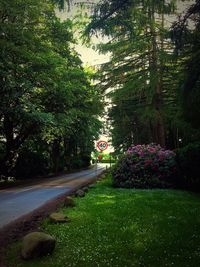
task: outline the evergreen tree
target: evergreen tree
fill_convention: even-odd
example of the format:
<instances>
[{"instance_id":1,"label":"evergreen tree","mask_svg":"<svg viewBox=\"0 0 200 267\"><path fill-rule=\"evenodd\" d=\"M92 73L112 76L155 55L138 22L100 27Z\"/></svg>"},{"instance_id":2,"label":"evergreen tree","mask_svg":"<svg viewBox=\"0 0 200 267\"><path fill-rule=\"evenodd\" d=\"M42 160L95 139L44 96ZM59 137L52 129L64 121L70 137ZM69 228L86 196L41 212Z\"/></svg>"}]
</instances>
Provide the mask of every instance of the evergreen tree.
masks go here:
<instances>
[{"instance_id":1,"label":"evergreen tree","mask_svg":"<svg viewBox=\"0 0 200 267\"><path fill-rule=\"evenodd\" d=\"M152 141L165 146L167 137L166 120L165 114L166 108L172 110L176 97L175 87L171 78L176 72L172 63L173 59L173 46L169 36L169 26L166 25L165 17L174 13L175 9L174 1L163 1L147 0L141 1L103 1L97 7L91 23L88 27L87 32L99 31L101 34L110 36L110 40L107 44L103 44L98 47L102 53L111 52L111 60L102 67L103 78L102 81L104 89L111 88L115 91L111 95L112 101L114 106L112 110L120 109L121 105L126 106L125 112L126 122L129 117L129 122L132 126L127 134L130 136L134 135L134 142L136 142L140 134L141 126L145 128L146 138L142 139L144 143ZM117 114L122 114L115 112L113 126L116 127ZM131 115L127 115L126 109L132 110ZM125 119L121 117L120 121Z\"/></svg>"},{"instance_id":2,"label":"evergreen tree","mask_svg":"<svg viewBox=\"0 0 200 267\"><path fill-rule=\"evenodd\" d=\"M199 111L200 97L200 70L199 66L200 56L200 1L196 0L195 3L190 6L185 14L179 17L179 20L175 22L172 28L172 39L175 44L176 48L175 52L179 58L182 58L182 67L183 65L182 74L182 82L181 93L183 113L185 120L190 123L193 128L200 129L200 115Z\"/></svg>"}]
</instances>

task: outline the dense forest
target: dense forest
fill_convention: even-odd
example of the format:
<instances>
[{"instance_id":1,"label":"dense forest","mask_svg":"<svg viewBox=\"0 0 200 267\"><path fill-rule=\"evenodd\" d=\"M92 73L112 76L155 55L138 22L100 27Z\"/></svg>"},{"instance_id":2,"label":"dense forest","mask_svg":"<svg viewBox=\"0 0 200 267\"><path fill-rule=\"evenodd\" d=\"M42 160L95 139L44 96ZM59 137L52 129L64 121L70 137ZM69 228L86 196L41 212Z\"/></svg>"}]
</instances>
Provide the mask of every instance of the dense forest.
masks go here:
<instances>
[{"instance_id":1,"label":"dense forest","mask_svg":"<svg viewBox=\"0 0 200 267\"><path fill-rule=\"evenodd\" d=\"M200 1L137 0L133 1L129 0L104 0L97 5L91 22L86 29L87 34L100 34L109 38L109 42L100 44L98 48L100 52L105 53L109 52L111 56L110 61L101 66L101 79L102 89L111 100L111 107L108 114L111 124L112 143L118 152L127 150L131 144L156 143L169 148L174 149L199 140L200 134L199 106L200 102L200 70L199 66L200 52L200 40L199 36L200 18ZM180 14L180 8L184 4L186 8L185 12Z\"/></svg>"},{"instance_id":2,"label":"dense forest","mask_svg":"<svg viewBox=\"0 0 200 267\"><path fill-rule=\"evenodd\" d=\"M97 75L92 68L84 68L79 56L73 47L77 41L74 35L74 24L72 20L60 21L55 14L55 9L64 7L64 0L14 0L10 1L0 0L0 70L1 82L0 97L1 101L0 110L0 173L2 177L14 176L20 178L46 174L88 166L90 162L90 156L102 124L99 118L103 111L103 97L109 98L110 107L108 114L112 143L117 153L125 151L133 144L147 144L152 142L171 149L179 148L199 140L200 134L200 114L199 110L200 98L200 70L199 66L200 54L200 1L134 0L104 0L95 5L89 24L85 26L84 33L85 41L95 34L101 39L104 35L110 41L97 45L97 50L101 53L109 53L110 61L102 65ZM187 3L187 10L177 17L177 10L181 3ZM73 1L66 1L70 8ZM95 79L101 82L93 84Z\"/></svg>"},{"instance_id":3,"label":"dense forest","mask_svg":"<svg viewBox=\"0 0 200 267\"><path fill-rule=\"evenodd\" d=\"M43 0L14 0L10 1L0 0L0 77L1 81L0 96L1 101L0 110L0 174L5 177L14 176L21 178L57 172L68 169L84 167L90 165L90 155L101 124L97 117L102 111L101 94L99 88L91 83L94 73L91 68L84 69L78 54L74 49L73 23L69 19L62 22L55 15L56 2Z\"/></svg>"}]
</instances>

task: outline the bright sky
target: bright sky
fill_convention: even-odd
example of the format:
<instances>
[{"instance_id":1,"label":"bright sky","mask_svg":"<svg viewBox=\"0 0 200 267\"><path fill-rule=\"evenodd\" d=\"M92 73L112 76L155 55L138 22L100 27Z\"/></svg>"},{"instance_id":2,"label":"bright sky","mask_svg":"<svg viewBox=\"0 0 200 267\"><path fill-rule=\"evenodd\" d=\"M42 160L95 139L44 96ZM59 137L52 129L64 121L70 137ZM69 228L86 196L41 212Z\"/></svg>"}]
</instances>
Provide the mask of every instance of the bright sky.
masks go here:
<instances>
[{"instance_id":1,"label":"bright sky","mask_svg":"<svg viewBox=\"0 0 200 267\"><path fill-rule=\"evenodd\" d=\"M81 44L81 40L80 43L75 47L81 58L84 65L88 65L92 66L101 64L109 60L109 56L100 54L98 52L91 48L89 48ZM85 2L83 3L88 3L89 6L92 1L92 3L96 2L95 3L99 2L99 0L87 0L87 2L84 0L75 0L73 6L71 6L70 11L69 13L67 5L67 3L65 9L62 11L56 11L58 17L62 19L60 20L64 20L67 18L73 18L78 11L79 9L76 5ZM100 40L96 37L92 37L92 43L95 45L99 43L102 39ZM86 9L86 12L90 13L89 9Z\"/></svg>"},{"instance_id":2,"label":"bright sky","mask_svg":"<svg viewBox=\"0 0 200 267\"><path fill-rule=\"evenodd\" d=\"M104 63L109 59L108 55L103 55L98 53L98 52L91 48L84 47L83 45L79 44L80 45L76 45L76 49L78 53L79 53L82 60L84 64L94 66L94 65L98 65ZM98 42L98 40L97 38L93 38L93 42L96 43Z\"/></svg>"},{"instance_id":3,"label":"bright sky","mask_svg":"<svg viewBox=\"0 0 200 267\"><path fill-rule=\"evenodd\" d=\"M80 56L84 65L88 65L92 66L101 64L109 60L109 55L104 55L100 54L92 48L88 48L80 43L80 44L76 45L76 49ZM68 10L67 4L65 4L65 6L64 10L60 11L57 10L57 16L62 19L60 20L64 20L67 18L73 18L79 9L80 8L76 5L83 3L87 3L90 7L92 2L93 3L97 3L100 1L98 0L74 0L74 2L69 11ZM190 5L195 1L193 0L187 0L183 2L182 0L177 0L177 15L181 13L185 10L187 9L188 5ZM169 16L167 20L169 24L170 25L176 18L174 15L173 16ZM92 41L94 44L98 44L103 39L99 40L97 37L92 37ZM90 9L85 9L87 10L85 11L90 13Z\"/></svg>"}]
</instances>

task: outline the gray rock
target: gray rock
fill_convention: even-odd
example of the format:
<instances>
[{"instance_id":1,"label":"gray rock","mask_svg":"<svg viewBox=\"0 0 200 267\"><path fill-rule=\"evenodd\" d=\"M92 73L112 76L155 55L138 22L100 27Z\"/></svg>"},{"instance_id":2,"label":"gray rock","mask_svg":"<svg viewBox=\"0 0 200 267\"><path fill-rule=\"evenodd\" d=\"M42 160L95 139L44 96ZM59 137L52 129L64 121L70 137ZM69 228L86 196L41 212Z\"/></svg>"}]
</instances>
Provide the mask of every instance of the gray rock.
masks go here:
<instances>
[{"instance_id":1,"label":"gray rock","mask_svg":"<svg viewBox=\"0 0 200 267\"><path fill-rule=\"evenodd\" d=\"M21 256L22 254L23 259L27 259L26 260L34 258L48 255L53 253L55 247L56 239L51 236L42 232L33 232L28 234L23 238L22 245Z\"/></svg>"},{"instance_id":2,"label":"gray rock","mask_svg":"<svg viewBox=\"0 0 200 267\"><path fill-rule=\"evenodd\" d=\"M55 212L55 213L50 214L49 216L50 220L54 223L65 223L70 221L70 220L67 216L62 213Z\"/></svg>"},{"instance_id":3,"label":"gray rock","mask_svg":"<svg viewBox=\"0 0 200 267\"><path fill-rule=\"evenodd\" d=\"M85 196L85 192L83 190L79 189L80 190L77 190L75 195L78 197L84 197Z\"/></svg>"},{"instance_id":4,"label":"gray rock","mask_svg":"<svg viewBox=\"0 0 200 267\"><path fill-rule=\"evenodd\" d=\"M81 189L85 192L88 192L89 191L88 187L84 186L86 187L84 187Z\"/></svg>"},{"instance_id":5,"label":"gray rock","mask_svg":"<svg viewBox=\"0 0 200 267\"><path fill-rule=\"evenodd\" d=\"M64 206L67 207L75 207L75 202L73 198L71 197L66 197L64 201Z\"/></svg>"}]
</instances>

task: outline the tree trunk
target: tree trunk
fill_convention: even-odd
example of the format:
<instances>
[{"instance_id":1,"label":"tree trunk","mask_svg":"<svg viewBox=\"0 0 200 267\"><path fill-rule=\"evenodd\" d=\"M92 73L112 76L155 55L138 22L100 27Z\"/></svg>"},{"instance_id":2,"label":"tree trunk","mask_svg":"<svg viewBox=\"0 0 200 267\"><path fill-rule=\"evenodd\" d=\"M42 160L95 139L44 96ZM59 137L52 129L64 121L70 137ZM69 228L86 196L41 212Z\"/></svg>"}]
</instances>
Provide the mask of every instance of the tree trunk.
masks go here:
<instances>
[{"instance_id":1,"label":"tree trunk","mask_svg":"<svg viewBox=\"0 0 200 267\"><path fill-rule=\"evenodd\" d=\"M153 108L154 108L156 112L155 121L155 129L156 137L154 142L158 143L159 144L163 147L165 146L165 133L164 122L162 114L162 66L159 66L158 52L157 49L158 46L157 35L155 27L155 15L154 4L154 0L152 2L152 6L149 10L149 15L151 19L150 29L151 37L151 56L149 64L150 66L150 81L154 94L153 92L154 95L152 99Z\"/></svg>"},{"instance_id":2,"label":"tree trunk","mask_svg":"<svg viewBox=\"0 0 200 267\"><path fill-rule=\"evenodd\" d=\"M18 154L17 153L14 137L13 125L12 120L8 117L10 116L4 116L3 123L4 130L5 134L6 143L5 144L5 154L2 160L1 161L1 166L0 171L3 176L7 177L11 175L15 166Z\"/></svg>"},{"instance_id":3,"label":"tree trunk","mask_svg":"<svg viewBox=\"0 0 200 267\"><path fill-rule=\"evenodd\" d=\"M52 165L53 173L57 173L59 168L59 164L60 152L60 139L55 139L52 146Z\"/></svg>"},{"instance_id":4,"label":"tree trunk","mask_svg":"<svg viewBox=\"0 0 200 267\"><path fill-rule=\"evenodd\" d=\"M156 120L157 126L156 124L157 138L158 138L157 143L161 145L163 147L165 147L165 132L163 118L159 111L157 113L157 122Z\"/></svg>"}]
</instances>

